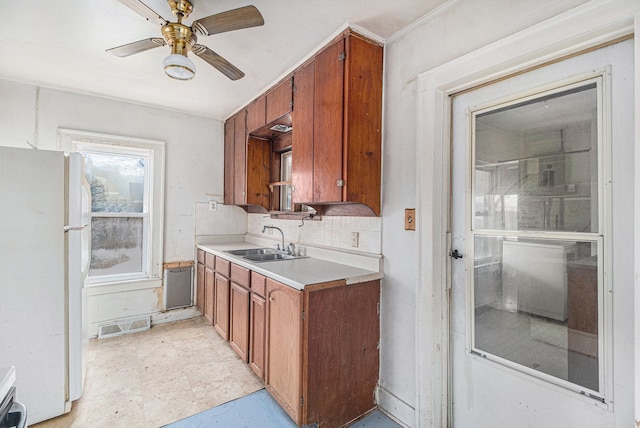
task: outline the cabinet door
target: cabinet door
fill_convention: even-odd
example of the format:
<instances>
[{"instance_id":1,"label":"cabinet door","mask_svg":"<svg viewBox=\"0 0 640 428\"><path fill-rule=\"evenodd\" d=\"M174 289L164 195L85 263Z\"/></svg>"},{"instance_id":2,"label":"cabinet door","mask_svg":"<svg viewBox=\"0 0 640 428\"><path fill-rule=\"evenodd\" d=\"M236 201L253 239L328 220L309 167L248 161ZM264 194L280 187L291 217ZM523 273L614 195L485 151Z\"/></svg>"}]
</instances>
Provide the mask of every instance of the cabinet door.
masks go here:
<instances>
[{"instance_id":1,"label":"cabinet door","mask_svg":"<svg viewBox=\"0 0 640 428\"><path fill-rule=\"evenodd\" d=\"M302 313L303 297L302 292L275 281L267 279L267 359L266 386L271 394L291 417L294 421L300 425L302 414L302 340L303 327Z\"/></svg>"},{"instance_id":2,"label":"cabinet door","mask_svg":"<svg viewBox=\"0 0 640 428\"><path fill-rule=\"evenodd\" d=\"M262 127L266 124L266 97L263 96L251 103L247 108L247 133L251 134L250 133Z\"/></svg>"},{"instance_id":3,"label":"cabinet door","mask_svg":"<svg viewBox=\"0 0 640 428\"><path fill-rule=\"evenodd\" d=\"M251 293L250 310L250 334L249 353L250 351L249 363L251 368L261 379L265 379L265 354L266 300L262 297L255 293Z\"/></svg>"},{"instance_id":4,"label":"cabinet door","mask_svg":"<svg viewBox=\"0 0 640 428\"><path fill-rule=\"evenodd\" d=\"M292 120L295 125L292 131L292 197L293 203L313 203L313 177L314 109L314 95L315 61L308 64L296 72L294 76L295 82L294 102L295 108L292 113Z\"/></svg>"},{"instance_id":5,"label":"cabinet door","mask_svg":"<svg viewBox=\"0 0 640 428\"><path fill-rule=\"evenodd\" d=\"M215 277L214 302L214 308L213 325L218 332L225 340L229 340L229 308L230 280L216 272Z\"/></svg>"},{"instance_id":6,"label":"cabinet door","mask_svg":"<svg viewBox=\"0 0 640 428\"><path fill-rule=\"evenodd\" d=\"M247 153L246 202L247 204L260 206L264 208L268 211L270 208L270 192L269 188L270 172L271 146L269 141L248 137L247 146Z\"/></svg>"},{"instance_id":7,"label":"cabinet door","mask_svg":"<svg viewBox=\"0 0 640 428\"><path fill-rule=\"evenodd\" d=\"M343 96L344 74L344 61L341 56L344 52L344 40L341 39L317 55L315 59L314 115L314 139L313 157L314 161L313 176L314 202L342 202L342 186L340 182L344 179L343 174Z\"/></svg>"},{"instance_id":8,"label":"cabinet door","mask_svg":"<svg viewBox=\"0 0 640 428\"><path fill-rule=\"evenodd\" d=\"M358 202L369 206L376 215L380 215L381 157L382 96L383 47L350 35L347 40L347 55L345 67L345 91L344 156L345 187L343 193L343 201Z\"/></svg>"},{"instance_id":9,"label":"cabinet door","mask_svg":"<svg viewBox=\"0 0 640 428\"><path fill-rule=\"evenodd\" d=\"M196 307L204 316L205 300L205 268L203 263L197 263L196 293Z\"/></svg>"},{"instance_id":10,"label":"cabinet door","mask_svg":"<svg viewBox=\"0 0 640 428\"><path fill-rule=\"evenodd\" d=\"M250 295L249 290L234 282L231 282L230 295L230 344L233 350L246 362L248 362L249 348L249 305Z\"/></svg>"},{"instance_id":11,"label":"cabinet door","mask_svg":"<svg viewBox=\"0 0 640 428\"><path fill-rule=\"evenodd\" d=\"M266 123L269 123L292 111L293 93L292 78L288 78L282 82L266 95Z\"/></svg>"},{"instance_id":12,"label":"cabinet door","mask_svg":"<svg viewBox=\"0 0 640 428\"><path fill-rule=\"evenodd\" d=\"M246 118L246 111L242 110L241 112L235 115L234 124L234 203L238 205L246 204Z\"/></svg>"},{"instance_id":13,"label":"cabinet door","mask_svg":"<svg viewBox=\"0 0 640 428\"><path fill-rule=\"evenodd\" d=\"M235 165L235 118L233 117L225 121L224 132L224 203L228 205L234 205L234 187Z\"/></svg>"},{"instance_id":14,"label":"cabinet door","mask_svg":"<svg viewBox=\"0 0 640 428\"><path fill-rule=\"evenodd\" d=\"M208 268L204 268L204 307L203 314L205 318L209 324L213 324L214 320L214 278L214 271Z\"/></svg>"}]
</instances>

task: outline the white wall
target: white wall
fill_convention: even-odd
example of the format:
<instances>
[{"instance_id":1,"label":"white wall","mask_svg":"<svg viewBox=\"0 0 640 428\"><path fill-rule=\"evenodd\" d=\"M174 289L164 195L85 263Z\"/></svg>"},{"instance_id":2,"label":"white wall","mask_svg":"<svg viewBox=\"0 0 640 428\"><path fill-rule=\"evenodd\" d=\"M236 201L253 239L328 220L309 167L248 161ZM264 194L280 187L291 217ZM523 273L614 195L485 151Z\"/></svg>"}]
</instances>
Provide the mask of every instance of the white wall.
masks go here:
<instances>
[{"instance_id":1,"label":"white wall","mask_svg":"<svg viewBox=\"0 0 640 428\"><path fill-rule=\"evenodd\" d=\"M418 282L418 270L420 250L416 233L403 230L403 212L405 208L419 208L416 187L417 176L423 172L420 163L416 161L417 76L422 73L545 20L587 2L583 0L550 0L535 2L524 0L505 1L501 0L471 1L451 1L434 13L425 17L392 37L386 44L385 95L382 228L382 252L385 258L382 296L380 405L408 426L415 426L414 413L418 400L415 350L418 345L415 340L416 313L429 309L416 307L418 289L427 286Z\"/></svg>"},{"instance_id":2,"label":"white wall","mask_svg":"<svg viewBox=\"0 0 640 428\"><path fill-rule=\"evenodd\" d=\"M4 80L0 80L0 98L5 101L0 104L0 145L28 148L27 140L41 149L57 150L57 129L61 128L162 141L166 143L164 238L164 262L193 260L195 229L195 203L223 193L223 123L217 120L178 113L172 111L46 88L41 88L39 92L38 125L36 131L36 86ZM136 315L156 313L162 309L162 290L156 282L152 288L131 284L114 287L115 294L104 289L90 294L88 305L92 323Z\"/></svg>"}]
</instances>

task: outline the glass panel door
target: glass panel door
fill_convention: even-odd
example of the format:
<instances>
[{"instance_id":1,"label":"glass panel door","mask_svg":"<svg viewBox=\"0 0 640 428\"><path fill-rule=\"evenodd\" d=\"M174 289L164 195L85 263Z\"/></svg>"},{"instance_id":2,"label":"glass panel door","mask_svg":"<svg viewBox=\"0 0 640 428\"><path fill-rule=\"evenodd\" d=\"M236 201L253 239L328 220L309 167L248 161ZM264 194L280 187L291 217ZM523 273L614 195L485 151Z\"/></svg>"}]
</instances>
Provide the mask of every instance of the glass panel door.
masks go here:
<instances>
[{"instance_id":1,"label":"glass panel door","mask_svg":"<svg viewBox=\"0 0 640 428\"><path fill-rule=\"evenodd\" d=\"M472 113L472 226L474 265L472 282L471 351L511 367L576 385L595 397L601 397L599 333L601 272L598 255L602 244L598 221L598 78L556 90L491 106Z\"/></svg>"}]
</instances>

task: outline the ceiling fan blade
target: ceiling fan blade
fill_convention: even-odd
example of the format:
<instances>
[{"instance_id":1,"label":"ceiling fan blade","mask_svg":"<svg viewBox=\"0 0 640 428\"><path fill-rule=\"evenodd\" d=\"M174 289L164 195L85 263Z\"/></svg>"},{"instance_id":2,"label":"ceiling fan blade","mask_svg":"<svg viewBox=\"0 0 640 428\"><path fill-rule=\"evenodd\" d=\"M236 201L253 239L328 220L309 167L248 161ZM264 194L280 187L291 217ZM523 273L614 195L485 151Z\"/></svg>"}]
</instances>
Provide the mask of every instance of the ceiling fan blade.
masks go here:
<instances>
[{"instance_id":1,"label":"ceiling fan blade","mask_svg":"<svg viewBox=\"0 0 640 428\"><path fill-rule=\"evenodd\" d=\"M154 22L161 25L168 23L165 19L150 8L140 0L118 0L122 3L146 19L151 22Z\"/></svg>"},{"instance_id":2,"label":"ceiling fan blade","mask_svg":"<svg viewBox=\"0 0 640 428\"><path fill-rule=\"evenodd\" d=\"M264 19L261 14L255 6L251 5L204 17L197 20L192 23L193 30L202 35L209 35L258 26L264 25Z\"/></svg>"},{"instance_id":3,"label":"ceiling fan blade","mask_svg":"<svg viewBox=\"0 0 640 428\"><path fill-rule=\"evenodd\" d=\"M149 39L145 39L134 42L106 50L108 52L116 56L121 57L125 57L158 47L166 44L163 38L150 38Z\"/></svg>"},{"instance_id":4,"label":"ceiling fan blade","mask_svg":"<svg viewBox=\"0 0 640 428\"><path fill-rule=\"evenodd\" d=\"M222 57L204 45L195 44L191 50L199 57L217 69L231 80L237 80L244 77L244 73Z\"/></svg>"}]
</instances>

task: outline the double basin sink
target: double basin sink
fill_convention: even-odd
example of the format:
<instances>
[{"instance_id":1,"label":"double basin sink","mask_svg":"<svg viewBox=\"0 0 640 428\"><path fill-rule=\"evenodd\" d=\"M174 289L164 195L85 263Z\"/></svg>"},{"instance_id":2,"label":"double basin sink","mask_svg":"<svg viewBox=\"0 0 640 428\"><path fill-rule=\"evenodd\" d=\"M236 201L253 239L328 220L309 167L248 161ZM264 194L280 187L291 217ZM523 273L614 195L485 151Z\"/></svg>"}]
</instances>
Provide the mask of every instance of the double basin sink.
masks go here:
<instances>
[{"instance_id":1,"label":"double basin sink","mask_svg":"<svg viewBox=\"0 0 640 428\"><path fill-rule=\"evenodd\" d=\"M282 251L268 248L251 248L253 249L230 250L225 252L233 255L238 256L250 261L255 262L275 261L286 260L293 260L303 257L288 254Z\"/></svg>"}]
</instances>

